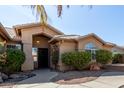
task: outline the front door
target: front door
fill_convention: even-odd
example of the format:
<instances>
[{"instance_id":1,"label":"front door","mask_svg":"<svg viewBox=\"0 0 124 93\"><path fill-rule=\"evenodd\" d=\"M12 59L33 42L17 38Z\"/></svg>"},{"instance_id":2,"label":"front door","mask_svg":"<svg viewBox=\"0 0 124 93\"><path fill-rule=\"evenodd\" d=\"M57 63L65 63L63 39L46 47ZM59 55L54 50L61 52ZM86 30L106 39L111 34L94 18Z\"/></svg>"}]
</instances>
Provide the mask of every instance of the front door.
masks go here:
<instances>
[{"instance_id":1,"label":"front door","mask_svg":"<svg viewBox=\"0 0 124 93\"><path fill-rule=\"evenodd\" d=\"M38 48L38 68L48 68L49 67L48 60L48 48Z\"/></svg>"}]
</instances>

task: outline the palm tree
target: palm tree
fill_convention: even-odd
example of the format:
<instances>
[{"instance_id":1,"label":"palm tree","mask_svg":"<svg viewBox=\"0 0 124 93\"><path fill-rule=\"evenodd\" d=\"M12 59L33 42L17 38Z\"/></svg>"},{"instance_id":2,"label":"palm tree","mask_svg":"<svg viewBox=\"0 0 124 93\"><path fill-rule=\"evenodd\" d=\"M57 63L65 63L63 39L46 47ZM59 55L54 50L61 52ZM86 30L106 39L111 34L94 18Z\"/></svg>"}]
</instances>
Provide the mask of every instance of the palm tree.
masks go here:
<instances>
[{"instance_id":1,"label":"palm tree","mask_svg":"<svg viewBox=\"0 0 124 93\"><path fill-rule=\"evenodd\" d=\"M40 18L40 22L44 24L48 23L47 22L47 15L44 5L31 5L30 7L34 13L35 10L36 14L36 17ZM62 5L57 5L58 16L59 18L62 14ZM69 7L68 5L67 7Z\"/></svg>"},{"instance_id":2,"label":"palm tree","mask_svg":"<svg viewBox=\"0 0 124 93\"><path fill-rule=\"evenodd\" d=\"M47 15L44 5L32 5L30 6L33 12L35 11L36 13L36 17L40 18L40 22L44 24L48 23L47 22ZM61 17L62 13L63 7L62 5L57 5L57 11L58 17ZM92 5L87 6L91 9L92 7ZM71 6L67 5L67 9L68 8Z\"/></svg>"},{"instance_id":3,"label":"palm tree","mask_svg":"<svg viewBox=\"0 0 124 93\"><path fill-rule=\"evenodd\" d=\"M47 14L44 6L42 5L32 5L30 6L33 12L35 11L36 13L36 17L39 17L40 19L41 24L42 23L46 23L47 21Z\"/></svg>"}]
</instances>

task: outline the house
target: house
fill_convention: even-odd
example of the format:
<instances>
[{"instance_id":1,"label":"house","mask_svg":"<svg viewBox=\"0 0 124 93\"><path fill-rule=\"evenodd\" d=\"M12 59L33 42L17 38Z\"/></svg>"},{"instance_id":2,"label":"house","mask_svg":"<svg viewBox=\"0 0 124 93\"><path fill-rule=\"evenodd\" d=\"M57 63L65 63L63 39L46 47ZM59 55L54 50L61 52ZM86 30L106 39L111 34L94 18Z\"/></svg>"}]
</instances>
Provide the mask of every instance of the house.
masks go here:
<instances>
[{"instance_id":1,"label":"house","mask_svg":"<svg viewBox=\"0 0 124 93\"><path fill-rule=\"evenodd\" d=\"M61 54L65 52L74 51L90 51L92 54L92 58L94 61L95 57L94 55L96 50L101 49L105 49L113 52L120 53L124 53L124 48L112 43L106 42L99 37L93 33L84 36L74 35L66 35L57 29L48 24L42 25L44 24L38 23L27 23L29 24L24 24L13 26L13 28L7 28L2 26L4 25L0 24L0 43L4 45L8 48L18 48L23 50L26 56L26 59L23 65L22 64L22 69L23 71L36 69L37 68L45 68L45 67L49 68L53 68L55 67L52 61L53 52L56 51L58 58L57 63L58 61L57 68L57 69L61 70L65 70L70 68L61 63Z\"/></svg>"}]
</instances>

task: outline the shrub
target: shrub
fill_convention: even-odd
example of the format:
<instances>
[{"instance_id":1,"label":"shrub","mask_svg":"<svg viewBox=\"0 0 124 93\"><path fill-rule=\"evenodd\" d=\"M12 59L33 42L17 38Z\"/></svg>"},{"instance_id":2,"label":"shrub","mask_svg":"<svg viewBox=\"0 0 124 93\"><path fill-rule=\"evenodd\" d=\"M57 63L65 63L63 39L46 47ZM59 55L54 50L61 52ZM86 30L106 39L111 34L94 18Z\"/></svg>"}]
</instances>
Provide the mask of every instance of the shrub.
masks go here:
<instances>
[{"instance_id":1,"label":"shrub","mask_svg":"<svg viewBox=\"0 0 124 93\"><path fill-rule=\"evenodd\" d=\"M25 59L25 53L24 55L23 51L15 49L8 49L6 53L7 53L7 60L6 58L7 63L4 68L4 71L8 73L12 73L15 72L20 71L21 65L24 63Z\"/></svg>"},{"instance_id":2,"label":"shrub","mask_svg":"<svg viewBox=\"0 0 124 93\"><path fill-rule=\"evenodd\" d=\"M69 52L67 53L63 53L62 56L62 62L67 65L72 66L76 69L81 70L85 68L87 65L88 67L88 65L91 60L91 53L87 52Z\"/></svg>"},{"instance_id":3,"label":"shrub","mask_svg":"<svg viewBox=\"0 0 124 93\"><path fill-rule=\"evenodd\" d=\"M74 60L76 55L74 54L77 52L66 52L68 53L64 53L61 55L62 61L63 63L67 65L72 65L72 64Z\"/></svg>"},{"instance_id":4,"label":"shrub","mask_svg":"<svg viewBox=\"0 0 124 93\"><path fill-rule=\"evenodd\" d=\"M96 60L98 63L105 64L109 63L112 59L112 53L110 51L104 50L97 50L96 53Z\"/></svg>"},{"instance_id":5,"label":"shrub","mask_svg":"<svg viewBox=\"0 0 124 93\"><path fill-rule=\"evenodd\" d=\"M124 54L115 54L113 58L113 63L124 63L123 58Z\"/></svg>"}]
</instances>

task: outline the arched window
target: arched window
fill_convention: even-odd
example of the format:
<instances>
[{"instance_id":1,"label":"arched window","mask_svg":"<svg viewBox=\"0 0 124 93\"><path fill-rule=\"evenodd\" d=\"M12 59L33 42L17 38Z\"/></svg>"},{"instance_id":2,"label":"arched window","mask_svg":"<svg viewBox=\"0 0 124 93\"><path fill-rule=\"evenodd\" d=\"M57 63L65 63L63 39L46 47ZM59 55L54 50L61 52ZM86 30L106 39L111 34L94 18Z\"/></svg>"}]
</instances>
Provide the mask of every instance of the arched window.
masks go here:
<instances>
[{"instance_id":1,"label":"arched window","mask_svg":"<svg viewBox=\"0 0 124 93\"><path fill-rule=\"evenodd\" d=\"M97 48L94 43L90 42L91 43L87 43L85 46L85 51L87 51L91 52L92 56L92 60L95 60L96 58L96 52Z\"/></svg>"},{"instance_id":2,"label":"arched window","mask_svg":"<svg viewBox=\"0 0 124 93\"><path fill-rule=\"evenodd\" d=\"M85 49L91 50L92 49L96 49L96 47L94 43L90 42L91 43L88 43L85 45Z\"/></svg>"}]
</instances>

